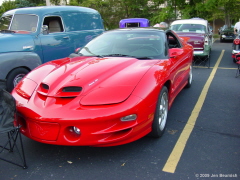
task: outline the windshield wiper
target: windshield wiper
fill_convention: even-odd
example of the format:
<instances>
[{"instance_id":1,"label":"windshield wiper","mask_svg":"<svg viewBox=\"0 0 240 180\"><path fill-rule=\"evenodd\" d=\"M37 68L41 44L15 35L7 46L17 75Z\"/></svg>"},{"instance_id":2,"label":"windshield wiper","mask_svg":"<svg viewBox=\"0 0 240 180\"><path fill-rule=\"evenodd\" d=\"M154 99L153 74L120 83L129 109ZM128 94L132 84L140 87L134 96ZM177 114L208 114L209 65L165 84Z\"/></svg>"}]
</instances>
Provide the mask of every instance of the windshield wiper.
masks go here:
<instances>
[{"instance_id":1,"label":"windshield wiper","mask_svg":"<svg viewBox=\"0 0 240 180\"><path fill-rule=\"evenodd\" d=\"M84 49L89 53L96 57L104 58L103 57L102 55L97 55L91 52L88 47L83 47L83 49ZM77 53L81 56L83 56L85 55L81 53Z\"/></svg>"},{"instance_id":2,"label":"windshield wiper","mask_svg":"<svg viewBox=\"0 0 240 180\"><path fill-rule=\"evenodd\" d=\"M1 33L15 33L15 31L9 30L5 29L7 30L0 30Z\"/></svg>"},{"instance_id":3,"label":"windshield wiper","mask_svg":"<svg viewBox=\"0 0 240 180\"><path fill-rule=\"evenodd\" d=\"M130 55L120 54L109 54L107 55L101 55L105 57L107 56L114 57L132 57Z\"/></svg>"},{"instance_id":4,"label":"windshield wiper","mask_svg":"<svg viewBox=\"0 0 240 180\"><path fill-rule=\"evenodd\" d=\"M154 58L148 57L134 57L137 59L152 59Z\"/></svg>"}]
</instances>

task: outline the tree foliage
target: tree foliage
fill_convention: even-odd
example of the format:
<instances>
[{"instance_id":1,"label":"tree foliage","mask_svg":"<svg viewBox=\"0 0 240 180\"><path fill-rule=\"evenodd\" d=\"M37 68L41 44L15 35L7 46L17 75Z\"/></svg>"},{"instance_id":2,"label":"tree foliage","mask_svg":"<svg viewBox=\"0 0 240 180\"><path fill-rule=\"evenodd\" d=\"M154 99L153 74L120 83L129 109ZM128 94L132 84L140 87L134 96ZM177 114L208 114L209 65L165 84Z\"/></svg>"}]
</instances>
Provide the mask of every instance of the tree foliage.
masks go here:
<instances>
[{"instance_id":1,"label":"tree foliage","mask_svg":"<svg viewBox=\"0 0 240 180\"><path fill-rule=\"evenodd\" d=\"M102 16L104 20L105 25L108 29L117 28L120 20L126 18L146 18L150 20L152 25L164 21L169 23L176 19L183 18L181 19L186 19L194 17L198 17L206 19L212 21L215 19L220 19L224 20L226 24L234 24L240 17L238 12L240 7L240 0L188 0L190 1L182 0L117 0L70 0L67 5L81 6L88 7L98 10ZM0 14L8 10L20 7L35 6L41 5L45 5L45 0L18 0L14 1L4 1L0 9ZM61 1L60 0L50 0L52 4L59 5ZM67 3L67 0L62 0L63 2Z\"/></svg>"}]
</instances>

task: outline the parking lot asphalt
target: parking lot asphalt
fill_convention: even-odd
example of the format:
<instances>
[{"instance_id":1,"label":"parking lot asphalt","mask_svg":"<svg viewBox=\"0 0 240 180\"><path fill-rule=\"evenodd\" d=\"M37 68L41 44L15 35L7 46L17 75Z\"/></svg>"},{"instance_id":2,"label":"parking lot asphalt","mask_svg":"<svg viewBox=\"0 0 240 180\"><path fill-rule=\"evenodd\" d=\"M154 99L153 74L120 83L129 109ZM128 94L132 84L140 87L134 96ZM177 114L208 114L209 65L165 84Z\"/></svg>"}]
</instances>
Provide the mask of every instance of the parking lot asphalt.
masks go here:
<instances>
[{"instance_id":1,"label":"parking lot asphalt","mask_svg":"<svg viewBox=\"0 0 240 180\"><path fill-rule=\"evenodd\" d=\"M146 180L153 180L166 179L170 180L201 179L240 179L240 77L236 78L237 66L232 60L231 55L231 42L220 43L217 39L213 45L210 60L210 68L202 66L193 68L193 83L191 88L183 90L175 100L172 107L169 112L167 126L165 134L159 139L151 138L147 136L137 141L121 146L100 148L98 147L84 147L58 146L40 143L27 138L23 137L24 146L28 168L24 169L6 162L0 160L0 179L3 180L57 180L61 179L82 180ZM6 137L0 136L2 140Z\"/></svg>"}]
</instances>

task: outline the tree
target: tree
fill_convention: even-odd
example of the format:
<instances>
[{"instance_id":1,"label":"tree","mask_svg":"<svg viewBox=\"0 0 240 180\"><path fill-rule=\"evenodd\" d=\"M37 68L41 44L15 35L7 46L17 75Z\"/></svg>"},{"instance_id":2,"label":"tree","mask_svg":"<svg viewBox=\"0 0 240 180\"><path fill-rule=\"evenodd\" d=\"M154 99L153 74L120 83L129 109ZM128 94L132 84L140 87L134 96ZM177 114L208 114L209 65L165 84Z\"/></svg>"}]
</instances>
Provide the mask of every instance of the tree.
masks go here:
<instances>
[{"instance_id":1,"label":"tree","mask_svg":"<svg viewBox=\"0 0 240 180\"><path fill-rule=\"evenodd\" d=\"M98 0L85 0L81 2L83 3L78 3L77 0L72 0L69 5L74 5L78 4L78 5L92 8L98 10L102 16L105 24L108 29L117 28L121 19L130 18L146 18L151 20L154 16L155 12L157 12L159 5L165 1L163 0L153 0L152 3L149 3L149 0L104 0L106 1Z\"/></svg>"},{"instance_id":2,"label":"tree","mask_svg":"<svg viewBox=\"0 0 240 180\"><path fill-rule=\"evenodd\" d=\"M11 0L7 1L4 1L1 6L0 9L0 13L1 15L5 12L9 10L14 9L16 8L16 4L15 1L9 1Z\"/></svg>"},{"instance_id":3,"label":"tree","mask_svg":"<svg viewBox=\"0 0 240 180\"><path fill-rule=\"evenodd\" d=\"M31 7L37 6L36 5L36 4L30 1L26 0L17 0L15 1L16 7L16 8Z\"/></svg>"}]
</instances>

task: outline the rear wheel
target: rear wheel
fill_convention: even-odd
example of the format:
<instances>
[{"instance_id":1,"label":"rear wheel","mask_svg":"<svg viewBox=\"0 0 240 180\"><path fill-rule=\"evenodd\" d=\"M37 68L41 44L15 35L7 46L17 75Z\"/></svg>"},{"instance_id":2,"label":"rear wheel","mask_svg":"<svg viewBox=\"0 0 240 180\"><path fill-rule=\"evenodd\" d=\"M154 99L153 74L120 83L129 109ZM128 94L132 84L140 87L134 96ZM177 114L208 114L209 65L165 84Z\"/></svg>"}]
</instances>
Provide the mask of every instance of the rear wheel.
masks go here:
<instances>
[{"instance_id":1,"label":"rear wheel","mask_svg":"<svg viewBox=\"0 0 240 180\"><path fill-rule=\"evenodd\" d=\"M220 42L224 42L224 41L220 36Z\"/></svg>"},{"instance_id":2,"label":"rear wheel","mask_svg":"<svg viewBox=\"0 0 240 180\"><path fill-rule=\"evenodd\" d=\"M184 87L189 88L190 88L192 83L192 76L193 78L192 71L192 66L191 64L189 73L188 82L186 86Z\"/></svg>"},{"instance_id":3,"label":"rear wheel","mask_svg":"<svg viewBox=\"0 0 240 180\"><path fill-rule=\"evenodd\" d=\"M20 81L25 75L29 73L29 71L27 69L23 68L17 68L13 70L8 74L7 79L7 83L6 81L7 87L7 89L10 93L13 89Z\"/></svg>"},{"instance_id":4,"label":"rear wheel","mask_svg":"<svg viewBox=\"0 0 240 180\"><path fill-rule=\"evenodd\" d=\"M168 90L164 85L160 93L157 104L154 116L154 118L152 126L152 133L151 131L150 136L159 138L160 137L163 135L165 128L167 119L168 111Z\"/></svg>"}]
</instances>

